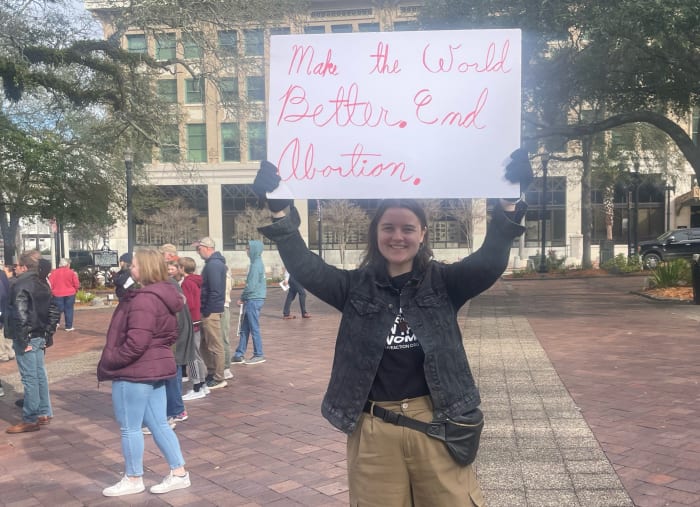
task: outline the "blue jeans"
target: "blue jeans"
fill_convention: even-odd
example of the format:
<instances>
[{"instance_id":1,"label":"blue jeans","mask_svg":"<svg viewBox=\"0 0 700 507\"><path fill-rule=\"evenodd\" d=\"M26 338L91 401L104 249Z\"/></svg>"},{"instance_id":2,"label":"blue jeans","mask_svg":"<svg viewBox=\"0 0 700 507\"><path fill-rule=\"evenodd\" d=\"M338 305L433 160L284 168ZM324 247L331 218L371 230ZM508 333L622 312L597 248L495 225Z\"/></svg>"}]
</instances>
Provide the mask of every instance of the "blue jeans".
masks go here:
<instances>
[{"instance_id":1,"label":"blue jeans","mask_svg":"<svg viewBox=\"0 0 700 507\"><path fill-rule=\"evenodd\" d=\"M73 327L74 308L75 300L75 294L70 296L64 296L60 297L54 296L54 301L58 308L59 312L64 314L65 328L69 329Z\"/></svg>"},{"instance_id":2,"label":"blue jeans","mask_svg":"<svg viewBox=\"0 0 700 507\"><path fill-rule=\"evenodd\" d=\"M36 423L39 416L53 416L49 395L48 381L44 359L46 342L44 338L32 338L29 343L31 351L20 350L17 341L12 341L15 352L16 360L24 389L23 422Z\"/></svg>"},{"instance_id":3,"label":"blue jeans","mask_svg":"<svg viewBox=\"0 0 700 507\"><path fill-rule=\"evenodd\" d=\"M247 348L249 335L252 335L253 346L254 350L253 356L264 356L263 351L262 340L260 332L259 318L260 312L264 304L264 300L248 300L244 302L243 320L241 324L239 345L235 353L235 357L243 357Z\"/></svg>"},{"instance_id":4,"label":"blue jeans","mask_svg":"<svg viewBox=\"0 0 700 507\"><path fill-rule=\"evenodd\" d=\"M177 365L177 374L173 377L165 380L166 396L167 404L166 413L167 417L173 417L178 415L185 411L184 403L182 399L182 369L180 365Z\"/></svg>"},{"instance_id":5,"label":"blue jeans","mask_svg":"<svg viewBox=\"0 0 700 507\"><path fill-rule=\"evenodd\" d=\"M115 380L112 384L112 399L115 416L120 426L122 451L125 459L125 472L127 476L138 477L143 475L144 436L141 429L144 424L151 430L155 442L167 461L171 470L185 465L177 436L168 424L166 416L166 397L164 381L149 383L134 382Z\"/></svg>"}]
</instances>

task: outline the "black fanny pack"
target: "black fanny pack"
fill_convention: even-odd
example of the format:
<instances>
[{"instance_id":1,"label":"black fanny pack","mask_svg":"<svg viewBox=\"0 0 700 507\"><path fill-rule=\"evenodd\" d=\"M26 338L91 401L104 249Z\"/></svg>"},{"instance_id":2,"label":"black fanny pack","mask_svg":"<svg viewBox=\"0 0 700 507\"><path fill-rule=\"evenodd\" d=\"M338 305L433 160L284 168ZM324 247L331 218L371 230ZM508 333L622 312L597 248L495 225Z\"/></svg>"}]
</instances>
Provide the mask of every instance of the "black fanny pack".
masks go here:
<instances>
[{"instance_id":1,"label":"black fanny pack","mask_svg":"<svg viewBox=\"0 0 700 507\"><path fill-rule=\"evenodd\" d=\"M403 426L424 433L430 437L443 441L453 459L461 466L469 465L475 460L479 445L480 437L484 422L483 413L478 408L454 418L448 418L424 422L387 410L368 401L364 407L364 412L368 413L394 425Z\"/></svg>"}]
</instances>

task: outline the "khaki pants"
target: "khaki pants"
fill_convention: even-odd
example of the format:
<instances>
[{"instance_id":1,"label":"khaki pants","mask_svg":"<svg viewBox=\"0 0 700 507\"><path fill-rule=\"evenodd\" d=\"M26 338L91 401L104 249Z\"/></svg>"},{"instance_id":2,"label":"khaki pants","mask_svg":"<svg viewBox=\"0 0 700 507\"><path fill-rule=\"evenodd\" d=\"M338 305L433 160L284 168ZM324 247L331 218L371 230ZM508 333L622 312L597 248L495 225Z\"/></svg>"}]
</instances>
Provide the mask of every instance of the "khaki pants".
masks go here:
<instances>
[{"instance_id":1,"label":"khaki pants","mask_svg":"<svg viewBox=\"0 0 700 507\"><path fill-rule=\"evenodd\" d=\"M202 358L207 368L207 374L212 376L217 381L224 381L224 353L223 342L221 332L221 313L213 313L201 320L202 330L202 340L200 350Z\"/></svg>"},{"instance_id":2,"label":"khaki pants","mask_svg":"<svg viewBox=\"0 0 700 507\"><path fill-rule=\"evenodd\" d=\"M485 503L472 466L461 467L451 458L444 443L415 430L391 424L364 412L355 432L347 438L347 459L350 501L351 507L483 507ZM377 405L412 418L427 422L432 421L432 404L428 395L400 402L378 402Z\"/></svg>"},{"instance_id":3,"label":"khaki pants","mask_svg":"<svg viewBox=\"0 0 700 507\"><path fill-rule=\"evenodd\" d=\"M13 347L13 341L9 339L4 338L3 334L3 330L0 326L0 361L8 361L15 358L15 353Z\"/></svg>"}]
</instances>

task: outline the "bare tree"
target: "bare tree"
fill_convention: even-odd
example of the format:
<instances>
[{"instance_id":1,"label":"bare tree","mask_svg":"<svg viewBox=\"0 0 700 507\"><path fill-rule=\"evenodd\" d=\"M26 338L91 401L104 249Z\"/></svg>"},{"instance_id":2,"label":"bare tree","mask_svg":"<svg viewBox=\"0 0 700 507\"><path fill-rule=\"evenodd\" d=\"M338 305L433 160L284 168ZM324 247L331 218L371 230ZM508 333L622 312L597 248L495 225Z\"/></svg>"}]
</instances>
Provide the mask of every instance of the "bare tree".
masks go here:
<instances>
[{"instance_id":1,"label":"bare tree","mask_svg":"<svg viewBox=\"0 0 700 507\"><path fill-rule=\"evenodd\" d=\"M467 244L467 249L471 252L473 249L473 231L475 219L473 211L473 199L451 199L446 202L445 210L448 214L453 217L458 224Z\"/></svg>"},{"instance_id":2,"label":"bare tree","mask_svg":"<svg viewBox=\"0 0 700 507\"><path fill-rule=\"evenodd\" d=\"M234 220L234 226L236 243L246 243L250 240L261 239L262 235L258 232L258 228L269 224L269 212L252 206L246 206L245 210L236 216Z\"/></svg>"},{"instance_id":3,"label":"bare tree","mask_svg":"<svg viewBox=\"0 0 700 507\"><path fill-rule=\"evenodd\" d=\"M188 244L196 240L199 233L196 221L199 216L199 212L189 206L185 199L178 197L145 219L145 222L159 234L158 243L171 243L177 245L181 245Z\"/></svg>"},{"instance_id":4,"label":"bare tree","mask_svg":"<svg viewBox=\"0 0 700 507\"><path fill-rule=\"evenodd\" d=\"M345 266L345 256L347 245L353 239L357 240L363 237L368 227L369 222L369 218L366 213L361 207L349 200L330 200L323 202L323 220L326 231L332 234L335 242L338 246L341 263Z\"/></svg>"}]
</instances>

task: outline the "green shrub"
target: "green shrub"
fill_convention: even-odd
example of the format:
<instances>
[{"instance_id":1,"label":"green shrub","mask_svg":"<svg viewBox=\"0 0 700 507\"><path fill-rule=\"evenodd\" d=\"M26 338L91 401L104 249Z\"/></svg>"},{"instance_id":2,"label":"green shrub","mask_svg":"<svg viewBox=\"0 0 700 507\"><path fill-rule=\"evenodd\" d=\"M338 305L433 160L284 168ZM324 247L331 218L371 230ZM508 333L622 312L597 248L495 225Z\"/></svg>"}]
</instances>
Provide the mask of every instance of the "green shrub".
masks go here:
<instances>
[{"instance_id":1,"label":"green shrub","mask_svg":"<svg viewBox=\"0 0 700 507\"><path fill-rule=\"evenodd\" d=\"M650 282L653 287L662 288L682 286L690 285L692 281L691 267L688 261L684 259L675 259L675 260L660 263L653 271L650 277Z\"/></svg>"},{"instance_id":2,"label":"green shrub","mask_svg":"<svg viewBox=\"0 0 700 507\"><path fill-rule=\"evenodd\" d=\"M77 291L76 296L76 301L83 303L88 303L92 301L95 297L95 295L89 292L87 292L81 289Z\"/></svg>"},{"instance_id":3,"label":"green shrub","mask_svg":"<svg viewBox=\"0 0 700 507\"><path fill-rule=\"evenodd\" d=\"M604 263L601 268L611 273L622 274L642 271L643 267L641 261L638 255L635 255L629 258L623 254L618 254L618 255Z\"/></svg>"}]
</instances>

